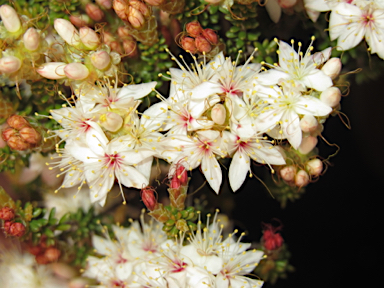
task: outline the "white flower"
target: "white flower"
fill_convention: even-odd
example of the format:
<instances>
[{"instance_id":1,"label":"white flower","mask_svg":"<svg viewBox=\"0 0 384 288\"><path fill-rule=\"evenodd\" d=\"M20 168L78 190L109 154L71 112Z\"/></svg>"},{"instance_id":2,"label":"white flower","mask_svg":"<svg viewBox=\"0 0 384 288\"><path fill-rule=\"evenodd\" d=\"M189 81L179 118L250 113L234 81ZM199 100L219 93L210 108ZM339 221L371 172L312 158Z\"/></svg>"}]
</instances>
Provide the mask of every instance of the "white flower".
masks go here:
<instances>
[{"instance_id":1,"label":"white flower","mask_svg":"<svg viewBox=\"0 0 384 288\"><path fill-rule=\"evenodd\" d=\"M302 42L298 42L299 50L297 53L293 47L294 40L291 41L292 47L283 41L279 41L279 49L278 53L279 57L279 66L268 65L274 69L270 69L266 72L258 74L257 80L253 82L256 84L271 85L281 83L281 81L293 80L297 86L302 86L301 89L305 91L305 88L312 88L319 91L322 91L333 85L332 79L317 67L330 58L331 48L328 48L321 52L310 54L313 49L312 43L314 41L314 37L312 37L312 42L305 54L301 50Z\"/></svg>"},{"instance_id":2,"label":"white flower","mask_svg":"<svg viewBox=\"0 0 384 288\"><path fill-rule=\"evenodd\" d=\"M359 1L356 6L348 3L341 3L332 10L329 27L331 41L332 40L338 39L337 46L337 50L348 50L358 45L364 37L370 48L372 54L377 53L380 58L384 58L384 9L376 7L375 2Z\"/></svg>"},{"instance_id":3,"label":"white flower","mask_svg":"<svg viewBox=\"0 0 384 288\"><path fill-rule=\"evenodd\" d=\"M258 94L260 98L268 102L270 105L264 108L264 109L257 119L258 128L262 131L273 128L277 125L281 126L280 134L287 138L291 145L296 149L299 147L302 140L302 132L300 128L300 119L299 115L327 116L333 109L318 99L311 96L303 96L297 88L294 83L284 82L282 91L278 88L264 88L260 89Z\"/></svg>"}]
</instances>

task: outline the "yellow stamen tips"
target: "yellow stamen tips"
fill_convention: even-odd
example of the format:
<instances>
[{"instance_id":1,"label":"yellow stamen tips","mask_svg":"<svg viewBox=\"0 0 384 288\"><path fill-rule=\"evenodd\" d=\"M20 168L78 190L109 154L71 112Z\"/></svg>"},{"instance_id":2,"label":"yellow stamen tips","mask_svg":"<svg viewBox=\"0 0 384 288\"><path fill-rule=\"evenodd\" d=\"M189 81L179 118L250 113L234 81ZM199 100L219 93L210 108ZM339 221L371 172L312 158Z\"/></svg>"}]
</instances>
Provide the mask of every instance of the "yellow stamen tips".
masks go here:
<instances>
[{"instance_id":1,"label":"yellow stamen tips","mask_svg":"<svg viewBox=\"0 0 384 288\"><path fill-rule=\"evenodd\" d=\"M125 200L121 203L124 205L126 205L126 201Z\"/></svg>"},{"instance_id":2,"label":"yellow stamen tips","mask_svg":"<svg viewBox=\"0 0 384 288\"><path fill-rule=\"evenodd\" d=\"M276 38L274 38L274 42L278 43L278 39Z\"/></svg>"},{"instance_id":3,"label":"yellow stamen tips","mask_svg":"<svg viewBox=\"0 0 384 288\"><path fill-rule=\"evenodd\" d=\"M160 73L159 72L158 77L162 77L163 75L164 74Z\"/></svg>"},{"instance_id":4,"label":"yellow stamen tips","mask_svg":"<svg viewBox=\"0 0 384 288\"><path fill-rule=\"evenodd\" d=\"M315 40L315 36L312 36L311 39L313 42Z\"/></svg>"},{"instance_id":5,"label":"yellow stamen tips","mask_svg":"<svg viewBox=\"0 0 384 288\"><path fill-rule=\"evenodd\" d=\"M271 173L274 174L275 172L275 170L273 169L271 169Z\"/></svg>"}]
</instances>

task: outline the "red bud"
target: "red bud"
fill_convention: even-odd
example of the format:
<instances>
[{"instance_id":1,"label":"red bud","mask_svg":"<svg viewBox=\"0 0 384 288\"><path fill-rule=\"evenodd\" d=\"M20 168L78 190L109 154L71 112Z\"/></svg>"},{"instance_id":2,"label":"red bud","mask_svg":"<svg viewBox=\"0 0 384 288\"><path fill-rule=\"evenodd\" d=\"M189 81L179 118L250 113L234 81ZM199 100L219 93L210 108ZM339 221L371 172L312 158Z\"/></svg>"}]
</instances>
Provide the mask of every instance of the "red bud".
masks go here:
<instances>
[{"instance_id":1,"label":"red bud","mask_svg":"<svg viewBox=\"0 0 384 288\"><path fill-rule=\"evenodd\" d=\"M26 229L24 225L23 224L18 222L13 222L15 223L12 223L9 230L9 234L13 236L20 237L24 235Z\"/></svg>"},{"instance_id":2,"label":"red bud","mask_svg":"<svg viewBox=\"0 0 384 288\"><path fill-rule=\"evenodd\" d=\"M8 221L13 219L15 217L15 213L14 209L13 209L9 207L2 207L4 208L0 209L0 219L5 220L3 221Z\"/></svg>"},{"instance_id":3,"label":"red bud","mask_svg":"<svg viewBox=\"0 0 384 288\"><path fill-rule=\"evenodd\" d=\"M202 36L199 36L195 38L195 44L198 51L207 53L211 51L212 48L211 45L207 39Z\"/></svg>"},{"instance_id":4,"label":"red bud","mask_svg":"<svg viewBox=\"0 0 384 288\"><path fill-rule=\"evenodd\" d=\"M197 21L192 21L194 22L187 23L186 26L186 30L189 35L194 38L201 35L202 32L203 34L203 30L199 22Z\"/></svg>"},{"instance_id":5,"label":"red bud","mask_svg":"<svg viewBox=\"0 0 384 288\"><path fill-rule=\"evenodd\" d=\"M8 125L17 130L19 130L26 126L29 126L29 124L27 120L26 121L24 117L17 115L11 115L7 120Z\"/></svg>"},{"instance_id":6,"label":"red bud","mask_svg":"<svg viewBox=\"0 0 384 288\"><path fill-rule=\"evenodd\" d=\"M204 30L203 29L202 36L204 37L212 44L217 44L218 42L218 37L215 31L209 28L208 28Z\"/></svg>"},{"instance_id":7,"label":"red bud","mask_svg":"<svg viewBox=\"0 0 384 288\"><path fill-rule=\"evenodd\" d=\"M154 193L155 191L153 188L147 187L141 191L141 197L144 204L148 209L148 210L152 211L156 208L157 204L157 200Z\"/></svg>"},{"instance_id":8,"label":"red bud","mask_svg":"<svg viewBox=\"0 0 384 288\"><path fill-rule=\"evenodd\" d=\"M186 51L188 51L193 54L197 53L197 49L195 44L195 40L193 38L187 37L183 37L181 40L181 44L182 48Z\"/></svg>"}]
</instances>

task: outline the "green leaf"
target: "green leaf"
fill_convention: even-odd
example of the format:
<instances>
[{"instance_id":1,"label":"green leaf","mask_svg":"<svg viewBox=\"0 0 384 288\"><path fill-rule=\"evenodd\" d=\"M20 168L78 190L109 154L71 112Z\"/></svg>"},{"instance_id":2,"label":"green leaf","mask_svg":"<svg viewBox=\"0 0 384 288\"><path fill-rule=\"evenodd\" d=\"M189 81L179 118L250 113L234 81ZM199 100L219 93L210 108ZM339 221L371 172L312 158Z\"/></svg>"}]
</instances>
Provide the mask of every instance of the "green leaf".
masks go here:
<instances>
[{"instance_id":1,"label":"green leaf","mask_svg":"<svg viewBox=\"0 0 384 288\"><path fill-rule=\"evenodd\" d=\"M62 224L58 226L57 225L56 230L65 231L69 230L71 227L71 225L69 224Z\"/></svg>"},{"instance_id":2,"label":"green leaf","mask_svg":"<svg viewBox=\"0 0 384 288\"><path fill-rule=\"evenodd\" d=\"M47 237L52 238L54 237L54 232L48 228L46 228L46 230L45 228L43 232Z\"/></svg>"},{"instance_id":3,"label":"green leaf","mask_svg":"<svg viewBox=\"0 0 384 288\"><path fill-rule=\"evenodd\" d=\"M68 213L64 214L59 221L59 224L61 224L65 223L70 220L71 216L71 214L69 211Z\"/></svg>"},{"instance_id":4,"label":"green leaf","mask_svg":"<svg viewBox=\"0 0 384 288\"><path fill-rule=\"evenodd\" d=\"M32 214L32 218L36 218L37 217L42 213L42 209L40 208L35 208Z\"/></svg>"}]
</instances>

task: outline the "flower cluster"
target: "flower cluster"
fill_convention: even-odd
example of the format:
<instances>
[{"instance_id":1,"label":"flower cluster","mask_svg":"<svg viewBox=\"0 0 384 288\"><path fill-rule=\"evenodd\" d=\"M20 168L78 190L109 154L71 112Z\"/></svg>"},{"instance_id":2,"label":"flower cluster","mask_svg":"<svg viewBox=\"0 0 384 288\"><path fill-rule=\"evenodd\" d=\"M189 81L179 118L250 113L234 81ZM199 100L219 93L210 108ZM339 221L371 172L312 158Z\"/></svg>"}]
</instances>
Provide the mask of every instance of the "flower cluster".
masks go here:
<instances>
[{"instance_id":1,"label":"flower cluster","mask_svg":"<svg viewBox=\"0 0 384 288\"><path fill-rule=\"evenodd\" d=\"M240 288L262 287L263 281L244 276L253 271L263 257L263 251L255 250L248 250L252 244L240 242L241 237L236 241L233 233L223 240L222 232L223 226L217 218L217 211L212 224L209 223L210 218L208 214L207 224L203 225L199 220L197 231L188 238L184 239L183 233L174 240L168 240L160 224L146 223L142 214L141 221L141 227L138 221L131 221L131 226L127 228L114 226L113 231L116 237L117 241L93 235L93 243L98 257L92 256L88 257L88 265L83 275L99 281L99 287L185 287L197 287L201 288L212 287L223 288L227 287ZM183 246L184 240L188 243Z\"/></svg>"}]
</instances>

